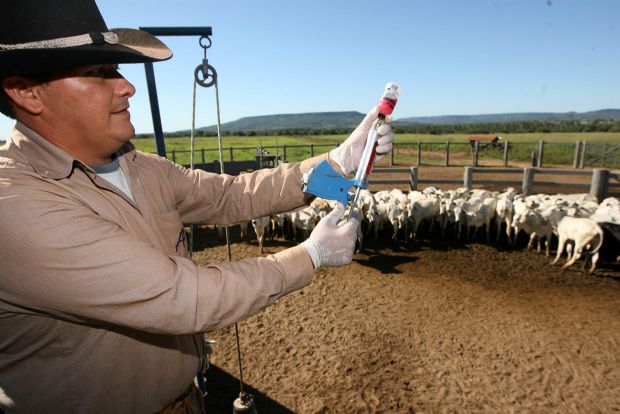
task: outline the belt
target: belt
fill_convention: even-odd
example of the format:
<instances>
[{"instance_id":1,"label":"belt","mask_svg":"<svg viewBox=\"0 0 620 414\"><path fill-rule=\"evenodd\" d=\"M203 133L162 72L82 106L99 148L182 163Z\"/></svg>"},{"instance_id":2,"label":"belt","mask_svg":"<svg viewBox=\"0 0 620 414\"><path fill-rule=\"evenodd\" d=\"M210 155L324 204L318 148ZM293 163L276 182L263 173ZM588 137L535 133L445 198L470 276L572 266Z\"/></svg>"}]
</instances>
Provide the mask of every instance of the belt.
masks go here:
<instances>
[{"instance_id":1,"label":"belt","mask_svg":"<svg viewBox=\"0 0 620 414\"><path fill-rule=\"evenodd\" d=\"M193 382L188 389L180 396L162 409L159 414L205 414L205 408L204 399L201 393Z\"/></svg>"}]
</instances>

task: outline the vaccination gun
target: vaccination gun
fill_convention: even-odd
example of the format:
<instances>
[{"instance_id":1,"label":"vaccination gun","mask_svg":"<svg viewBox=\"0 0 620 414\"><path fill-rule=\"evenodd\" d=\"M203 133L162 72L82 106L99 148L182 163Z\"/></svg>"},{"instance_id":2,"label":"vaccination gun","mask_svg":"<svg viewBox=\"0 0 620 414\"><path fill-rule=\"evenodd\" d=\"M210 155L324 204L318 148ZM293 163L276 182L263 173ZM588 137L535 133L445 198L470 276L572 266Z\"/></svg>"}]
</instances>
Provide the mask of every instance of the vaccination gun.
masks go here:
<instances>
[{"instance_id":1,"label":"vaccination gun","mask_svg":"<svg viewBox=\"0 0 620 414\"><path fill-rule=\"evenodd\" d=\"M368 178L375 162L378 136L378 130L385 122L386 116L391 115L400 95L400 88L397 84L389 82L386 86L378 105L379 109L378 120L368 133L361 159L353 179L348 179L342 176L333 169L326 160L321 161L304 180L303 191L324 199L338 201L347 206L351 201L348 218L350 218L355 208L361 189L368 189ZM354 194L348 193L351 187L355 187Z\"/></svg>"}]
</instances>

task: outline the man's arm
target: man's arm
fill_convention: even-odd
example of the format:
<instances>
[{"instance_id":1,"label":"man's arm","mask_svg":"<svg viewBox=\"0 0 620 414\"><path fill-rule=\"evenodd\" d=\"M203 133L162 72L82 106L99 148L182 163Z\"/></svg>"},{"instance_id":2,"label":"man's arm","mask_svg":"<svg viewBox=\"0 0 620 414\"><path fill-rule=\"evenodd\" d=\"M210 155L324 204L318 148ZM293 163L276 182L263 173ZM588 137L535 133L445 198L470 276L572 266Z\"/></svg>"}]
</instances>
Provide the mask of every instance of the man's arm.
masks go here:
<instances>
[{"instance_id":1,"label":"man's arm","mask_svg":"<svg viewBox=\"0 0 620 414\"><path fill-rule=\"evenodd\" d=\"M302 175L325 158L329 158L327 153L298 163L288 163L272 169L263 169L250 173L244 173L237 176L210 173L202 170L190 170L153 155L141 153L136 162L140 164L141 176L146 171L150 176L141 178L146 192L157 191L170 191L173 199L184 223L230 224L250 220L254 218L293 210L309 202L312 196L302 193Z\"/></svg>"},{"instance_id":2,"label":"man's arm","mask_svg":"<svg viewBox=\"0 0 620 414\"><path fill-rule=\"evenodd\" d=\"M217 329L252 315L272 303L282 295L307 285L312 279L312 262L302 245L272 256L198 267L186 258L165 255L146 242L138 239L114 223L104 220L77 200L41 190L29 191L22 187L10 196L5 191L0 198L0 205L4 214L0 216L0 226L4 233L0 241L0 261L3 265L3 276L0 280L0 300L22 308L26 311L53 315L77 322L112 324L155 333L186 334Z\"/></svg>"}]
</instances>

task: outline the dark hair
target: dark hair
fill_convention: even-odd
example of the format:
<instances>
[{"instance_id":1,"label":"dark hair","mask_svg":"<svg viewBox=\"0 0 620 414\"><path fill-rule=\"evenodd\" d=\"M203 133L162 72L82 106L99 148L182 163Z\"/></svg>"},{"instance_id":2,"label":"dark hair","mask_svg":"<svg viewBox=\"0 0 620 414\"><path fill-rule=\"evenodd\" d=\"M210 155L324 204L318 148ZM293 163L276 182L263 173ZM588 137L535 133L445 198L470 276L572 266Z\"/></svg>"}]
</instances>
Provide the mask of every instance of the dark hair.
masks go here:
<instances>
[{"instance_id":1,"label":"dark hair","mask_svg":"<svg viewBox=\"0 0 620 414\"><path fill-rule=\"evenodd\" d=\"M1 84L3 80L0 80L0 112L10 118L15 120L15 115L12 100L9 98Z\"/></svg>"},{"instance_id":2,"label":"dark hair","mask_svg":"<svg viewBox=\"0 0 620 414\"><path fill-rule=\"evenodd\" d=\"M0 79L0 112L8 117L12 119L16 119L13 102L7 94L2 86L4 79ZM46 72L34 74L24 76L40 83L46 83L50 81L52 77L52 72Z\"/></svg>"}]
</instances>

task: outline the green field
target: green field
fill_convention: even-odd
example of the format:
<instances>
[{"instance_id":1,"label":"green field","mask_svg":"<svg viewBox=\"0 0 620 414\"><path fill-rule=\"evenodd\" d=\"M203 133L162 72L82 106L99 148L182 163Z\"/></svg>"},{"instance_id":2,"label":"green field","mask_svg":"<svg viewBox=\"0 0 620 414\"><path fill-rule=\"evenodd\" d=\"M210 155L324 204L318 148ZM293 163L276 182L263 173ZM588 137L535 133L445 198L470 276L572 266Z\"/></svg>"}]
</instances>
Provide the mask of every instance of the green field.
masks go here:
<instances>
[{"instance_id":1,"label":"green field","mask_svg":"<svg viewBox=\"0 0 620 414\"><path fill-rule=\"evenodd\" d=\"M345 140L348 135L311 135L309 136L256 136L252 137L228 136L222 138L224 160L246 160L255 158L257 147L263 147L272 154L281 155L286 145L286 160L290 162L310 157L310 145L314 146L315 155L324 152ZM510 150L510 161L528 161L540 140L545 142L545 162L561 165L571 164L574 156L574 142L585 141L594 145L601 145L605 143L620 144L620 133L589 132L587 133L541 133L501 134L502 138L513 144ZM417 151L417 143L421 141L424 154L424 161L432 164L443 162L446 142L450 142L450 158L467 157L472 153L468 141L469 134L449 134L443 135L421 134L396 134L397 150L394 155L394 163L402 165L413 165L412 151ZM190 137L181 138L164 138L168 158L182 164L189 164ZM195 162L211 162L219 158L217 137L201 137L195 139ZM138 149L147 152L156 153L155 138L140 138L132 141ZM501 150L487 150L480 152L480 159L490 158L501 159L503 154Z\"/></svg>"}]
</instances>

